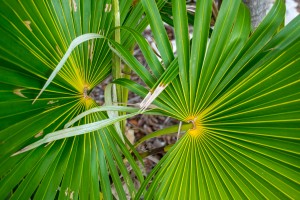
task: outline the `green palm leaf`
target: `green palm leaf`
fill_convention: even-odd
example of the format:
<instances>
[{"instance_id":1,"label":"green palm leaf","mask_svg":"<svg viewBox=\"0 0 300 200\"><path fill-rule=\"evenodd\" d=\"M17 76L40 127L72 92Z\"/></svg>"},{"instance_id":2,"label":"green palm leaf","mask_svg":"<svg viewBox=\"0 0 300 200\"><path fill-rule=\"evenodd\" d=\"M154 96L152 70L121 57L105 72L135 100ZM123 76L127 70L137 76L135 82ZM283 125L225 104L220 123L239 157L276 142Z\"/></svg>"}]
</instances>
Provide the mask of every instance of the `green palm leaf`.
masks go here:
<instances>
[{"instance_id":1,"label":"green palm leaf","mask_svg":"<svg viewBox=\"0 0 300 200\"><path fill-rule=\"evenodd\" d=\"M192 123L193 127L172 147L166 155L157 165L143 184L137 196L138 200L143 194L145 199L218 199L222 198L247 199L295 199L300 196L299 149L300 115L299 66L300 20L299 16L288 25L280 30L284 18L285 6L282 0L277 1L266 17L255 31L250 34L250 17L249 12L240 0L232 0L224 1L210 39L208 34L211 15L212 1L197 1L194 25L194 32L191 45L187 34L187 19L185 7L182 1L176 0L172 1L173 16L178 55L174 55L168 46L168 42L165 36L160 18L157 14L159 9L154 7L154 0L142 0L143 4L165 67L171 66L172 57L178 58L178 66L177 77L167 75L163 78L156 78L154 86L163 85L165 80L172 81L153 102L162 112L182 121ZM114 82L121 84L145 98L147 91L143 88L132 82L120 79ZM127 56L119 50L119 54L126 62Z\"/></svg>"},{"instance_id":2,"label":"green palm leaf","mask_svg":"<svg viewBox=\"0 0 300 200\"><path fill-rule=\"evenodd\" d=\"M139 181L143 180L141 172L127 146L121 139L113 126L93 131L86 134L48 143L45 147L40 147L26 153L12 157L10 156L23 147L36 141L48 134L63 129L65 124L86 110L98 106L89 96L90 91L98 84L107 77L111 71L112 63L112 54L109 48L107 41L103 39L91 40L78 46L74 49L64 65L50 84L32 106L32 101L38 94L53 70L60 61L74 39L86 33L96 33L107 37L114 27L113 22L112 1L108 0L102 1L91 0L87 1L72 0L68 1L53 0L49 1L30 1L22 2L15 0L2 0L0 4L0 81L1 85L0 94L1 121L0 128L0 194L1 198L24 199L29 199L33 197L37 199L98 199L102 198L113 199L112 190L113 185L120 199L135 196L136 190L130 174L127 170L128 164L131 166ZM124 10L120 19L121 23L130 25L140 31L147 25L146 20L136 20L142 16L141 5L131 6L132 0L120 1L120 8ZM108 119L106 112L98 112L86 116L74 124L76 125L86 124ZM132 47L134 41L129 38L129 33L124 32L122 38L128 47ZM124 190L123 183L128 189L128 193Z\"/></svg>"}]
</instances>

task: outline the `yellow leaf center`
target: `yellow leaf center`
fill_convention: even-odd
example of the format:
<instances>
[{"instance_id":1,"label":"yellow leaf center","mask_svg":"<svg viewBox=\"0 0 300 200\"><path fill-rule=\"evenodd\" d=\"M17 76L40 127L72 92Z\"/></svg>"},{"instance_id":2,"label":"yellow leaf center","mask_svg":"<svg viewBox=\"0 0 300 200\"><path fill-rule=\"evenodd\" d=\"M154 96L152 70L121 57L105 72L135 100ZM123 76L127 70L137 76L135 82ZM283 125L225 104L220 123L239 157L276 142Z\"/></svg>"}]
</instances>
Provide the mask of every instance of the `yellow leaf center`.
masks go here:
<instances>
[{"instance_id":1,"label":"yellow leaf center","mask_svg":"<svg viewBox=\"0 0 300 200\"><path fill-rule=\"evenodd\" d=\"M186 119L187 122L191 122L193 124L193 128L188 130L188 132L187 132L190 136L195 137L201 136L204 132L203 130L204 130L201 122L201 118L199 116L197 117L191 116Z\"/></svg>"},{"instance_id":2,"label":"yellow leaf center","mask_svg":"<svg viewBox=\"0 0 300 200\"><path fill-rule=\"evenodd\" d=\"M82 97L81 100L84 104L86 108L87 109L88 109L94 104L94 100L88 95L89 87L88 85L85 85L83 89Z\"/></svg>"}]
</instances>

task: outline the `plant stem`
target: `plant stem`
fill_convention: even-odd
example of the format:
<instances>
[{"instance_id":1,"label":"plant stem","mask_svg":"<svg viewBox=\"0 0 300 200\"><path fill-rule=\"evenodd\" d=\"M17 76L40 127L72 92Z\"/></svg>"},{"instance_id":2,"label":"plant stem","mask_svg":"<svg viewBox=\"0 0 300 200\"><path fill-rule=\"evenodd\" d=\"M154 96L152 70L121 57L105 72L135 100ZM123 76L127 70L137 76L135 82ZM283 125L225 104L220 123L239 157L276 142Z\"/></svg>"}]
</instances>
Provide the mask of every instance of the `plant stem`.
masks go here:
<instances>
[{"instance_id":1,"label":"plant stem","mask_svg":"<svg viewBox=\"0 0 300 200\"><path fill-rule=\"evenodd\" d=\"M116 102L120 103L123 105L127 103L128 94L127 90L118 85L117 86L113 88L113 101ZM123 77L122 74L122 68L121 59L115 54L114 53L113 58L112 74L114 80ZM113 0L113 4L114 22L114 26L116 27L120 27L120 18L119 1L117 0ZM115 29L115 33L114 38L117 43L121 43L121 32L119 28ZM120 122L120 126L123 133L125 132L126 121L124 120ZM126 113L124 113L119 113L119 115L122 115Z\"/></svg>"}]
</instances>

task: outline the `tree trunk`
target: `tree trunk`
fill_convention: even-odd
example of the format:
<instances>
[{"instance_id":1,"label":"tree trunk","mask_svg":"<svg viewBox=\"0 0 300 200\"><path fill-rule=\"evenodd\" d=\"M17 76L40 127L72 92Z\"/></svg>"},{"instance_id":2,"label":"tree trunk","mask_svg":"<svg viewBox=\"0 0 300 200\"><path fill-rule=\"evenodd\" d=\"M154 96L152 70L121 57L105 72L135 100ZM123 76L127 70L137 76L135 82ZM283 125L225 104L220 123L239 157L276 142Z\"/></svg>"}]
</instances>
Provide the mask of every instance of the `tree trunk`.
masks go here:
<instances>
[{"instance_id":1,"label":"tree trunk","mask_svg":"<svg viewBox=\"0 0 300 200\"><path fill-rule=\"evenodd\" d=\"M244 3L249 7L251 15L251 19L252 27L255 28L256 28L265 16L270 9L273 4L274 0L243 0Z\"/></svg>"}]
</instances>

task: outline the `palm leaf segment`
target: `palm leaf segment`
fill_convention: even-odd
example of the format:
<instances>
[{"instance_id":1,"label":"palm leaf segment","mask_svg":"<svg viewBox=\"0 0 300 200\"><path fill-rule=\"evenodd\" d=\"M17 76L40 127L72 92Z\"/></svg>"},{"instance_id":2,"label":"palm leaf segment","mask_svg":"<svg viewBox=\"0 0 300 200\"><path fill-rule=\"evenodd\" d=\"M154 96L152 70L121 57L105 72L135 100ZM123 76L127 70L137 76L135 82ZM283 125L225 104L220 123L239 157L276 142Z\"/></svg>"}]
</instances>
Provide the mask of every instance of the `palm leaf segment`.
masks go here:
<instances>
[{"instance_id":1,"label":"palm leaf segment","mask_svg":"<svg viewBox=\"0 0 300 200\"><path fill-rule=\"evenodd\" d=\"M151 103L156 95L155 92L161 92L159 96L155 98L154 104L161 109L161 112L185 122L193 123L194 128L189 130L158 164L140 190L138 197L144 193L145 199L218 199L222 198L251 199L260 199L264 198L275 199L296 198L300 196L299 150L300 114L299 102L300 98L300 58L300 16L280 31L285 12L285 6L283 0L278 0L266 17L255 31L250 36L250 19L249 12L243 4L237 0L223 1L212 35L208 39L209 33L212 4L210 0L197 1L193 37L189 38L185 1L179 0L172 0L173 18L177 49L177 57L173 53L157 9L154 0L142 0L158 49L162 58L163 66L158 62L153 53L147 50L144 42L139 42L141 48L152 72L144 72L126 55L120 54L125 62L132 65L134 69L151 89L142 106L144 109L147 101ZM126 86L140 95L145 96L149 92L135 83L121 79L115 82ZM151 183L146 192L144 190L151 179Z\"/></svg>"},{"instance_id":2,"label":"palm leaf segment","mask_svg":"<svg viewBox=\"0 0 300 200\"><path fill-rule=\"evenodd\" d=\"M44 147L13 157L9 157L23 147L37 140L46 134L63 128L65 124L80 113L97 105L88 95L90 90L104 79L111 71L112 54L105 40L101 39L88 41L75 49L60 72L39 99L32 106L32 101L37 95L48 77L62 57L73 40L80 35L87 33L96 33L106 36L113 28L113 19L112 4L111 0L95 1L78 0L62 1L57 0L45 1L31 1L3 0L0 4L0 80L1 84L0 95L1 122L0 127L0 194L1 198L24 199L52 199L56 198L63 199L99 199L103 196L108 199L112 199L111 183L116 188L119 198L126 199L126 194L119 174L121 174L132 198L135 192L134 184L123 160L126 157L139 181L143 180L140 170L114 128L110 127L84 135L53 142ZM142 30L146 25L145 20L138 22L139 18L142 14L140 3L135 8L131 7L131 1L121 1L120 7L123 11L121 17L121 23ZM106 114L102 112L93 114L80 120L79 124L84 124L108 118ZM129 46L133 44L125 33L122 39ZM133 17L127 17L129 11L133 13Z\"/></svg>"}]
</instances>

